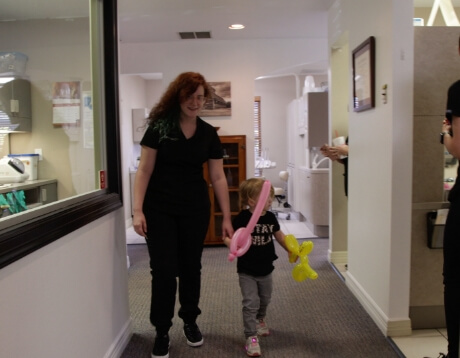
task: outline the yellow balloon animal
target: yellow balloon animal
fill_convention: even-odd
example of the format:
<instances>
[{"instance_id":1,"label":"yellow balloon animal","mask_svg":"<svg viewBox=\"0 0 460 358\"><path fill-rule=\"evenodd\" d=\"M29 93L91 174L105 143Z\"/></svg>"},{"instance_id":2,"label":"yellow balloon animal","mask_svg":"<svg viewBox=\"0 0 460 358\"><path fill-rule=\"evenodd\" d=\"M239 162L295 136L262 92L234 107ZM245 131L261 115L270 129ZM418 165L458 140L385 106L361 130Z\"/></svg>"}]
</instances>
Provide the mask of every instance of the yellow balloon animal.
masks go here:
<instances>
[{"instance_id":1,"label":"yellow balloon animal","mask_svg":"<svg viewBox=\"0 0 460 358\"><path fill-rule=\"evenodd\" d=\"M298 257L300 257L300 263L295 266L292 272L292 276L296 281L300 282L306 279L306 278L315 279L319 276L310 266L309 263L308 255L312 250L314 246L312 241L304 241L300 246L294 235L288 233L285 238L286 245L290 253L289 258L289 262L293 263L296 262Z\"/></svg>"}]
</instances>

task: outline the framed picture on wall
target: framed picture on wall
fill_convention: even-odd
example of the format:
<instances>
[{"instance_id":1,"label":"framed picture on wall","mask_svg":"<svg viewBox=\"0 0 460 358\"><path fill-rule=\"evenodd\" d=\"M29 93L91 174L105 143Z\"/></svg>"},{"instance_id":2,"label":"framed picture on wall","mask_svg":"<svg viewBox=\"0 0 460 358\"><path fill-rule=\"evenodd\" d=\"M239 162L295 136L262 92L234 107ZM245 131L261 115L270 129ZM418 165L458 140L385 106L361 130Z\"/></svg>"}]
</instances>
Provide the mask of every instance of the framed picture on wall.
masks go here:
<instances>
[{"instance_id":1,"label":"framed picture on wall","mask_svg":"<svg viewBox=\"0 0 460 358\"><path fill-rule=\"evenodd\" d=\"M370 109L375 107L375 38L372 36L367 39L355 49L353 50L352 55L353 77L353 103L354 111L358 112Z\"/></svg>"},{"instance_id":2,"label":"framed picture on wall","mask_svg":"<svg viewBox=\"0 0 460 358\"><path fill-rule=\"evenodd\" d=\"M231 81L223 81L221 82L207 82L211 88L211 98L207 100L203 108L200 113L200 117L221 116L231 116Z\"/></svg>"}]
</instances>

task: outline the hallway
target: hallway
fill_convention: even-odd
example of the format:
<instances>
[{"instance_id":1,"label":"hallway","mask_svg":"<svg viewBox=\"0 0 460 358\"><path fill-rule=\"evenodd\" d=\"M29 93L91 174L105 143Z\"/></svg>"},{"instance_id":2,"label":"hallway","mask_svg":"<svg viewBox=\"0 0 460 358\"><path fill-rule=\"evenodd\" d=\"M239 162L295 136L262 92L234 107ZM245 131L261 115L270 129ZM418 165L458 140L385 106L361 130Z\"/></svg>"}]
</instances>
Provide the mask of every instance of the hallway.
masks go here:
<instances>
[{"instance_id":1,"label":"hallway","mask_svg":"<svg viewBox=\"0 0 460 358\"><path fill-rule=\"evenodd\" d=\"M399 350L400 358L438 358L440 352L446 353L447 349L446 329L427 329L413 331L411 336L389 338L393 342L396 350ZM305 224L305 222L300 222L294 214L293 220L284 220L280 217L280 222L283 232L292 234L298 238L316 238ZM144 239L135 234L131 226L127 231L127 241L131 244L145 244ZM337 265L336 269L343 277L346 281L346 269L345 265Z\"/></svg>"}]
</instances>

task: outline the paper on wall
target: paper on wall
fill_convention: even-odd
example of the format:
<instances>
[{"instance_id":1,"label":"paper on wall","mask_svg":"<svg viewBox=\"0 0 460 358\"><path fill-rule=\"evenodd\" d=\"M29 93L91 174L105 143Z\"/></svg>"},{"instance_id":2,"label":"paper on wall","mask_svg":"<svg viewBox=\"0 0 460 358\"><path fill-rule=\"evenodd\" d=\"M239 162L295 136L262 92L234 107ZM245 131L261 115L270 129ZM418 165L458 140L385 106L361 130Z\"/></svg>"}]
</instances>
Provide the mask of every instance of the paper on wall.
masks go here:
<instances>
[{"instance_id":1,"label":"paper on wall","mask_svg":"<svg viewBox=\"0 0 460 358\"><path fill-rule=\"evenodd\" d=\"M437 212L436 220L435 221L435 225L445 225L449 209L438 209Z\"/></svg>"}]
</instances>

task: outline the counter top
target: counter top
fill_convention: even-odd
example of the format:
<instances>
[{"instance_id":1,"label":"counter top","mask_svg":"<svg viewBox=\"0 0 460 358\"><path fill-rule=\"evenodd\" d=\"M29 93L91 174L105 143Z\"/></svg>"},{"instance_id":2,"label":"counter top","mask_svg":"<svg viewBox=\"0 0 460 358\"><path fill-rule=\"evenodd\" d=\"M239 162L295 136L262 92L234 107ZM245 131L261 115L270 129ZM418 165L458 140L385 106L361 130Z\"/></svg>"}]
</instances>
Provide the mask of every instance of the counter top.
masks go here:
<instances>
[{"instance_id":1,"label":"counter top","mask_svg":"<svg viewBox=\"0 0 460 358\"><path fill-rule=\"evenodd\" d=\"M313 174L325 174L329 173L329 168L315 168L315 169L304 166L300 166L299 169L300 170Z\"/></svg>"},{"instance_id":2,"label":"counter top","mask_svg":"<svg viewBox=\"0 0 460 358\"><path fill-rule=\"evenodd\" d=\"M48 184L55 183L58 181L55 179L40 179L38 180L27 180L21 183L1 184L0 187L0 193L6 193L10 192L14 190L25 190L37 187Z\"/></svg>"}]
</instances>

